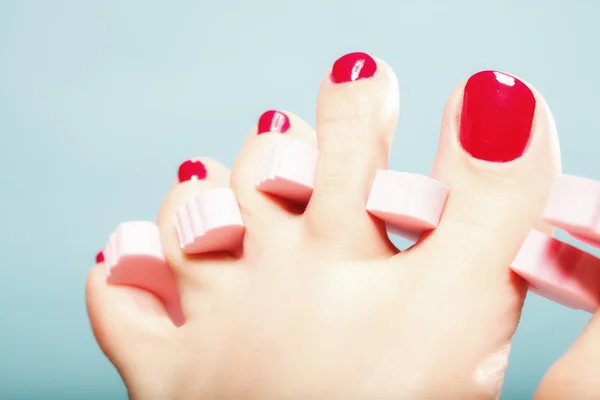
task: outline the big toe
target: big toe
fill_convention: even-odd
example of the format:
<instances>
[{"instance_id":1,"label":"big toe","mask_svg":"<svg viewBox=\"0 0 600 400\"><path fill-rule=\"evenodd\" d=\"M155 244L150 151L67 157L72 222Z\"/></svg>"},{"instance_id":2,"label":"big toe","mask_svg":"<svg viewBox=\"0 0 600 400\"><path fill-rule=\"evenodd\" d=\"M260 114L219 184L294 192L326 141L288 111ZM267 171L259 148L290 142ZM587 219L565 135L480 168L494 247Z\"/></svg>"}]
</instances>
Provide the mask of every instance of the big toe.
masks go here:
<instances>
[{"instance_id":1,"label":"big toe","mask_svg":"<svg viewBox=\"0 0 600 400\"><path fill-rule=\"evenodd\" d=\"M560 171L560 158L554 122L547 104L539 93L528 84L511 75L495 71L481 71L457 87L449 99L444 114L438 151L433 171L433 177L449 186L450 194L438 228L408 253L432 259L430 264L440 269L432 275L446 281L445 286L450 286L469 294L468 298L479 299L471 306L485 308L485 314L497 318L499 314L493 311L505 310L501 314L511 336L517 324L525 293L525 286L507 269L531 228L548 232L552 230L542 222L541 216L553 181Z\"/></svg>"}]
</instances>

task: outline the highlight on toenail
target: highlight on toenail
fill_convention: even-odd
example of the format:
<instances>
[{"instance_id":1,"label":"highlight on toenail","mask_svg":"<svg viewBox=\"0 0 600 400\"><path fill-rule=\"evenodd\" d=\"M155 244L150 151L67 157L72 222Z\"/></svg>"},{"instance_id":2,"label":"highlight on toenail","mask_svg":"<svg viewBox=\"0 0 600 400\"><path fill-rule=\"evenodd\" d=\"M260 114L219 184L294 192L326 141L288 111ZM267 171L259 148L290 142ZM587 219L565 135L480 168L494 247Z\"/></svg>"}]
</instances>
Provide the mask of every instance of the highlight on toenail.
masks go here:
<instances>
[{"instance_id":1,"label":"highlight on toenail","mask_svg":"<svg viewBox=\"0 0 600 400\"><path fill-rule=\"evenodd\" d=\"M104 262L104 255L103 251L99 251L96 255L96 263L100 263Z\"/></svg>"},{"instance_id":2,"label":"highlight on toenail","mask_svg":"<svg viewBox=\"0 0 600 400\"><path fill-rule=\"evenodd\" d=\"M363 52L355 52L344 55L334 62L331 73L330 78L332 82L337 84L342 83L352 82L357 80L369 78L375 75L377 68L377 62L370 56Z\"/></svg>"},{"instance_id":3,"label":"highlight on toenail","mask_svg":"<svg viewBox=\"0 0 600 400\"><path fill-rule=\"evenodd\" d=\"M277 133L284 133L289 130L290 126L290 121L286 114L276 110L268 110L261 115L258 122L257 133L258 134L266 133L270 132Z\"/></svg>"},{"instance_id":4,"label":"highlight on toenail","mask_svg":"<svg viewBox=\"0 0 600 400\"><path fill-rule=\"evenodd\" d=\"M179 182L184 182L194 180L201 180L205 179L207 175L207 171L204 165L201 161L197 160L187 160L180 165L178 172L178 176Z\"/></svg>"},{"instance_id":5,"label":"highlight on toenail","mask_svg":"<svg viewBox=\"0 0 600 400\"><path fill-rule=\"evenodd\" d=\"M489 70L479 72L470 77L465 86L460 122L460 142L464 150L473 157L482 160L492 162L509 162L522 156L529 144L536 102L534 95L530 88L517 78L502 72Z\"/></svg>"}]
</instances>

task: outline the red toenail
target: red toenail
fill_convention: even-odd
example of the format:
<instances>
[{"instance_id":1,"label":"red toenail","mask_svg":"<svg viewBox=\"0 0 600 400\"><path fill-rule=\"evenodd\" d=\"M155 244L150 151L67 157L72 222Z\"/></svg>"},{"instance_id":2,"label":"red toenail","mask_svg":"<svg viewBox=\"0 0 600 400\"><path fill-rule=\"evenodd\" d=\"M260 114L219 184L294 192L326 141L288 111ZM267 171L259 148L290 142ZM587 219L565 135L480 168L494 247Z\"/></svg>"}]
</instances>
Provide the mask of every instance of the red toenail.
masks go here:
<instances>
[{"instance_id":1,"label":"red toenail","mask_svg":"<svg viewBox=\"0 0 600 400\"><path fill-rule=\"evenodd\" d=\"M465 151L475 158L492 162L507 162L519 158L525 151L530 139L536 100L531 90L522 82L516 78L507 74L495 71L482 71L472 76L467 82L465 87L460 124L460 141Z\"/></svg>"},{"instance_id":2,"label":"red toenail","mask_svg":"<svg viewBox=\"0 0 600 400\"><path fill-rule=\"evenodd\" d=\"M355 52L344 55L337 60L333 65L330 78L333 83L345 83L372 77L376 73L377 65L374 59L366 53L359 52Z\"/></svg>"},{"instance_id":3,"label":"red toenail","mask_svg":"<svg viewBox=\"0 0 600 400\"><path fill-rule=\"evenodd\" d=\"M100 263L104 262L104 255L103 251L101 251L96 254L96 263Z\"/></svg>"},{"instance_id":4,"label":"red toenail","mask_svg":"<svg viewBox=\"0 0 600 400\"><path fill-rule=\"evenodd\" d=\"M202 162L197 160L187 160L180 165L178 172L178 178L180 182L184 182L192 180L201 180L206 178L207 174L206 168Z\"/></svg>"},{"instance_id":5,"label":"red toenail","mask_svg":"<svg viewBox=\"0 0 600 400\"><path fill-rule=\"evenodd\" d=\"M269 132L280 133L285 133L290 127L290 122L288 117L283 113L279 111L275 110L270 110L263 113L260 117L258 123L258 129L257 133L260 134Z\"/></svg>"}]
</instances>

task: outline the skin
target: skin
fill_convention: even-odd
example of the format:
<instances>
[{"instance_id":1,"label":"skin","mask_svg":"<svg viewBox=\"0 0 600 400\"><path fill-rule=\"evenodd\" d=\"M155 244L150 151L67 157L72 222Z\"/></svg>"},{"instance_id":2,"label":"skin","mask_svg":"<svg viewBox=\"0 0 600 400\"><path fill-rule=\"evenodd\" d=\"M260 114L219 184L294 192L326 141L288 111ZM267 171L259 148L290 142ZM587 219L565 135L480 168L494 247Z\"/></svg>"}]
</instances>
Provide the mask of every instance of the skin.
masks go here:
<instances>
[{"instance_id":1,"label":"skin","mask_svg":"<svg viewBox=\"0 0 600 400\"><path fill-rule=\"evenodd\" d=\"M165 254L178 279L187 325L175 329L158 300L142 290L107 285L102 264L92 269L87 284L87 305L97 342L122 376L133 399L213 399L222 398L267 399L342 399L387 398L410 399L497 399L513 335L518 323L527 288L506 269L531 227L552 233L539 219L552 181L561 171L555 124L543 97L532 87L537 101L532 138L524 156L506 164L489 163L471 158L460 146L457 136L464 81L452 92L444 112L440 140L432 176L450 187L451 195L438 228L402 254L388 241L384 226L366 213L363 205L376 170L386 168L399 110L398 80L387 64L378 59L378 73L372 78L334 86L325 74L318 97L316 131L290 112L291 128L285 135L316 145L322 154L313 195L307 210L300 210L255 190L254 179L263 147L282 136L275 133L257 135L253 128L230 173L214 160L201 158L208 170L207 180L175 184L163 203L158 216ZM170 223L172 214L187 199L211 188L231 186L238 198L247 228L243 254L193 257L183 256ZM596 317L570 352L552 368L540 387L537 399L586 398L594 393L592 372L574 373L591 365L600 366L600 350L594 346L600 323Z\"/></svg>"}]
</instances>

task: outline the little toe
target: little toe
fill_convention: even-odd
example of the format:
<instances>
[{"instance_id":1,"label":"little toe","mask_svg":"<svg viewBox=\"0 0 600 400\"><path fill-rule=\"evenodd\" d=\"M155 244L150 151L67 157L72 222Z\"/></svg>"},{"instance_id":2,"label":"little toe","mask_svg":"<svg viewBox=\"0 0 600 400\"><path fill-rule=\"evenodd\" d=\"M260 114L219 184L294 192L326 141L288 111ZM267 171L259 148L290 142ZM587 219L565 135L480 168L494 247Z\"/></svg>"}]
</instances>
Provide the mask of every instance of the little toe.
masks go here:
<instances>
[{"instance_id":1,"label":"little toe","mask_svg":"<svg viewBox=\"0 0 600 400\"><path fill-rule=\"evenodd\" d=\"M154 295L146 291L132 287L111 285L107 281L107 276L102 253L98 253L96 266L89 273L86 286L86 300L89 319L95 336L102 350L121 373L125 373L133 368L136 361L140 359L148 348L159 348L166 343L167 339L176 327L172 322L162 302Z\"/></svg>"},{"instance_id":2,"label":"little toe","mask_svg":"<svg viewBox=\"0 0 600 400\"><path fill-rule=\"evenodd\" d=\"M364 53L350 53L338 59L321 83L317 109L317 137L320 156L313 194L306 213L310 229L323 241L323 237L342 242L355 253L361 248L367 256L391 250L384 226L364 211L370 188L377 170L387 168L389 151L395 130L399 111L399 94L396 76L387 64Z\"/></svg>"}]
</instances>

